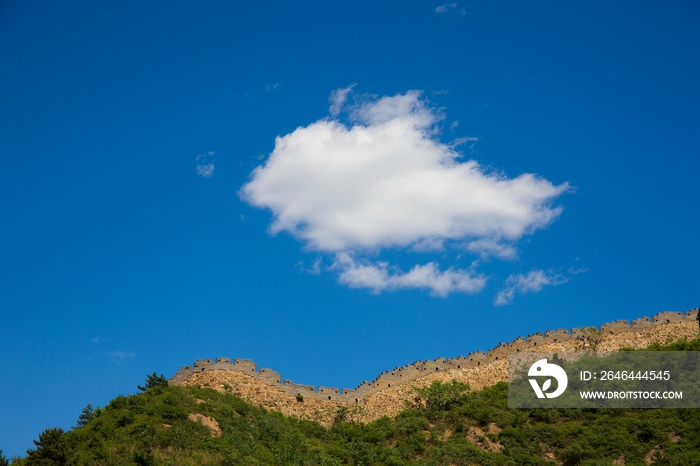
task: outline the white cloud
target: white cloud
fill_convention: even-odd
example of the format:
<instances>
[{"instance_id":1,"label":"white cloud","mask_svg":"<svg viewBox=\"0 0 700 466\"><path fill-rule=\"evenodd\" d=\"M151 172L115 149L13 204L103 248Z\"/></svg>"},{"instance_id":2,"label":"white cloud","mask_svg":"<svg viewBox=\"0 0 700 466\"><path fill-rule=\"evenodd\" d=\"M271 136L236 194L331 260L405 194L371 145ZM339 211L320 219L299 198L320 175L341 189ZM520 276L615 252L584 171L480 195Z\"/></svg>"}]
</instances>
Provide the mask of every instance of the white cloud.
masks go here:
<instances>
[{"instance_id":1,"label":"white cloud","mask_svg":"<svg viewBox=\"0 0 700 466\"><path fill-rule=\"evenodd\" d=\"M119 350L115 351L110 351L106 353L107 355L111 357L112 361L113 362L117 364L122 364L125 359L135 357L135 353L131 352L129 353Z\"/></svg>"},{"instance_id":2,"label":"white cloud","mask_svg":"<svg viewBox=\"0 0 700 466\"><path fill-rule=\"evenodd\" d=\"M356 85L356 82L347 87L343 88L337 89L331 92L329 99L330 104L329 111L332 116L337 116L347 101L348 95Z\"/></svg>"},{"instance_id":3,"label":"white cloud","mask_svg":"<svg viewBox=\"0 0 700 466\"><path fill-rule=\"evenodd\" d=\"M206 178L211 178L214 172L215 168L213 161L213 157L215 152L210 151L205 154L200 154L196 156L196 169L199 176Z\"/></svg>"},{"instance_id":4,"label":"white cloud","mask_svg":"<svg viewBox=\"0 0 700 466\"><path fill-rule=\"evenodd\" d=\"M270 209L275 217L269 231L275 234L286 230L304 243L307 249L335 254L341 283L376 291L404 288L426 288L439 297L455 291L476 292L484 286L485 278L460 270L440 271L436 263L414 266L409 273L389 272L388 265L342 261L340 257L357 257L386 248L403 248L415 251L443 250L454 245L480 256L512 259L517 257L516 243L520 238L548 225L562 213L562 207L552 204L556 198L570 189L567 183L556 185L534 174L522 174L513 178L486 169L473 160L460 161L462 154L455 149L461 144L474 145L477 138L459 138L451 143L440 142L437 126L443 118L441 110L431 107L417 90L382 98L360 97L347 104L353 86L332 92L330 113L336 117L343 109L347 110L352 126L333 118L324 118L276 139L274 148L264 164L257 167L239 193L241 198L253 206Z\"/></svg>"},{"instance_id":5,"label":"white cloud","mask_svg":"<svg viewBox=\"0 0 700 466\"><path fill-rule=\"evenodd\" d=\"M451 143L447 144L450 149L454 149L460 146L467 146L468 149L472 149L479 140L474 137L460 137L455 139Z\"/></svg>"},{"instance_id":6,"label":"white cloud","mask_svg":"<svg viewBox=\"0 0 700 466\"><path fill-rule=\"evenodd\" d=\"M197 168L197 174L205 178L209 178L213 175L215 167L213 163L208 163L210 164L202 165L198 165Z\"/></svg>"},{"instance_id":7,"label":"white cloud","mask_svg":"<svg viewBox=\"0 0 700 466\"><path fill-rule=\"evenodd\" d=\"M428 289L433 296L445 297L450 293L458 292L463 293L478 293L486 284L487 278L483 275L475 273L471 270L465 270L449 268L445 271L441 272L437 263L433 262L423 265L415 265L407 274L397 270L390 271L388 263L384 262L370 263L358 263L348 253L336 253L336 260L332 268L340 270L339 282L353 288L366 288L377 294L384 290L409 289Z\"/></svg>"},{"instance_id":8,"label":"white cloud","mask_svg":"<svg viewBox=\"0 0 700 466\"><path fill-rule=\"evenodd\" d=\"M443 14L448 12L457 8L457 3L450 3L444 5L438 6L435 10L435 12L439 14ZM466 9L462 7L459 11L459 15L466 16Z\"/></svg>"},{"instance_id":9,"label":"white cloud","mask_svg":"<svg viewBox=\"0 0 700 466\"><path fill-rule=\"evenodd\" d=\"M440 7L435 8L435 13L440 14L445 13L458 7L456 3L446 3L443 5L438 6Z\"/></svg>"},{"instance_id":10,"label":"white cloud","mask_svg":"<svg viewBox=\"0 0 700 466\"><path fill-rule=\"evenodd\" d=\"M297 263L297 267L301 270L302 273L308 273L314 275L320 275L321 271L322 261L322 257L318 257L312 262L311 267L307 268L304 261L302 260Z\"/></svg>"},{"instance_id":11,"label":"white cloud","mask_svg":"<svg viewBox=\"0 0 700 466\"><path fill-rule=\"evenodd\" d=\"M445 13L451 9L452 9L456 8L457 4L455 3L449 3L451 4L447 4L439 6L435 9L436 13L441 14Z\"/></svg>"},{"instance_id":12,"label":"white cloud","mask_svg":"<svg viewBox=\"0 0 700 466\"><path fill-rule=\"evenodd\" d=\"M460 154L435 138L433 125L441 118L438 112L426 106L416 90L405 94L377 99L353 108L352 116L360 122L350 128L336 120L323 119L276 139L275 146L266 163L253 171L251 180L240 191L242 198L253 206L271 209L274 215L272 233L287 231L306 243L309 248L327 252L409 246L425 241L471 240L486 239L496 242L513 241L549 224L561 214L563 208L551 205L554 199L569 189L567 182L557 186L534 174L523 174L515 178L488 172L473 160L458 162Z\"/></svg>"},{"instance_id":13,"label":"white cloud","mask_svg":"<svg viewBox=\"0 0 700 466\"><path fill-rule=\"evenodd\" d=\"M479 239L468 243L466 247L467 250L476 254L483 258L487 258L491 256L506 260L510 260L517 259L518 256L516 248L511 245L499 243L496 241L489 239Z\"/></svg>"},{"instance_id":14,"label":"white cloud","mask_svg":"<svg viewBox=\"0 0 700 466\"><path fill-rule=\"evenodd\" d=\"M567 282L571 279L560 274L554 274L546 272L542 270L534 270L525 275L521 274L513 274L509 276L506 282L506 287L499 292L496 297L495 304L497 306L511 304L517 291L520 294L533 293L541 291L544 286L556 286Z\"/></svg>"}]
</instances>

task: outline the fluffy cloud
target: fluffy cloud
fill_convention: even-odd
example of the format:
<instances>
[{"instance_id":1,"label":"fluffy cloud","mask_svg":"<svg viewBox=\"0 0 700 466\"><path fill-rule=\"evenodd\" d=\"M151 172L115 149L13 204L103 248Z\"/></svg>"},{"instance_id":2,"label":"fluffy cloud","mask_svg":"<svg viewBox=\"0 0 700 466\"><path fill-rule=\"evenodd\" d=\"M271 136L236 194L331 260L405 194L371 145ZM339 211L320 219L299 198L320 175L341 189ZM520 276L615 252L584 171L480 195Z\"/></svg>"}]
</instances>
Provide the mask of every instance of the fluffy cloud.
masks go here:
<instances>
[{"instance_id":1,"label":"fluffy cloud","mask_svg":"<svg viewBox=\"0 0 700 466\"><path fill-rule=\"evenodd\" d=\"M552 200L569 189L566 183L556 186L544 179L531 174L523 174L515 178L487 172L475 161L458 162L460 154L436 139L432 127L439 119L439 114L421 101L417 91L382 98L354 108L352 114L359 123L349 128L336 120L324 119L276 139L275 147L265 164L254 169L250 182L241 189L242 197L252 205L269 209L274 213L273 234L287 230L315 250L334 252L347 250L410 246L425 241L469 240L512 241L548 224L561 214L561 207L551 205Z\"/></svg>"},{"instance_id":2,"label":"fluffy cloud","mask_svg":"<svg viewBox=\"0 0 700 466\"><path fill-rule=\"evenodd\" d=\"M429 290L433 296L445 297L450 293L458 292L467 293L478 293L486 284L487 278L470 270L463 270L447 269L444 273L440 271L436 262L414 266L408 273L403 273L397 270L390 272L388 262L379 262L375 264L365 263L361 264L357 262L347 253L338 253L333 268L337 268L341 271L339 275L339 282L353 288L366 288L376 293L386 290L405 289L416 288Z\"/></svg>"},{"instance_id":3,"label":"fluffy cloud","mask_svg":"<svg viewBox=\"0 0 700 466\"><path fill-rule=\"evenodd\" d=\"M568 282L569 278L559 274L554 274L548 273L542 270L534 270L525 275L519 274L509 276L506 282L506 287L499 292L496 297L495 304L498 306L510 304L513 300L516 292L521 294L539 292L545 286L556 286Z\"/></svg>"},{"instance_id":4,"label":"fluffy cloud","mask_svg":"<svg viewBox=\"0 0 700 466\"><path fill-rule=\"evenodd\" d=\"M514 243L523 236L549 224L561 214L562 208L553 204L554 200L570 188L566 183L556 185L537 175L525 174L512 178L486 169L473 160L462 161L457 145L475 142L475 138L462 138L448 145L439 141L437 125L443 118L441 111L428 105L417 91L380 98L367 98L351 105L347 101L354 85L332 93L330 112L334 117L346 109L351 125L334 118L325 118L276 139L274 149L264 164L256 168L240 191L241 198L253 206L269 209L273 212L272 234L287 231L304 243L308 249L335 254L340 283L376 291L404 288L426 288L439 297L453 291L473 293L482 289L486 279L466 270L448 269L442 273L435 262L413 267L408 273L390 272L387 265L359 263L350 258L387 248L403 248L423 251L457 245L482 257L491 256L506 259L518 257Z\"/></svg>"}]
</instances>

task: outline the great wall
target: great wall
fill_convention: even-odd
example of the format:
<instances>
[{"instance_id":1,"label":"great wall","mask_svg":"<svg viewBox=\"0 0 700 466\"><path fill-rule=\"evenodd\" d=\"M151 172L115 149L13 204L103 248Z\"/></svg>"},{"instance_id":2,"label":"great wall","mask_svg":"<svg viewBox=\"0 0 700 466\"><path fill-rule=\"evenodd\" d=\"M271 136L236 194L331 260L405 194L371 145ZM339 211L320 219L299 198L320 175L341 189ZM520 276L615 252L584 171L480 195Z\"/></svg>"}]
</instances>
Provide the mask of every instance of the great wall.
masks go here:
<instances>
[{"instance_id":1,"label":"great wall","mask_svg":"<svg viewBox=\"0 0 700 466\"><path fill-rule=\"evenodd\" d=\"M381 373L371 382L365 381L353 389L344 389L296 384L289 380L283 380L279 373L271 369L262 368L258 371L256 364L251 360L222 358L197 360L193 366L184 366L168 381L175 385L196 385L234 392L256 403L285 413L315 420L328 425L340 405L351 407L353 418L359 421L369 421L385 415L396 415L404 406L404 402L414 398L413 387L429 385L434 380L449 381L454 379L467 382L476 390L507 379L507 352L534 351L615 350L625 347L641 348L653 342L684 337L692 338L698 335L697 317L700 307L686 312L666 311L658 313L651 318L643 317L632 321L620 320L595 327L551 330L517 338L513 342L499 344L487 352L477 351L456 358L419 361ZM596 348L590 348L591 335L597 336Z\"/></svg>"}]
</instances>

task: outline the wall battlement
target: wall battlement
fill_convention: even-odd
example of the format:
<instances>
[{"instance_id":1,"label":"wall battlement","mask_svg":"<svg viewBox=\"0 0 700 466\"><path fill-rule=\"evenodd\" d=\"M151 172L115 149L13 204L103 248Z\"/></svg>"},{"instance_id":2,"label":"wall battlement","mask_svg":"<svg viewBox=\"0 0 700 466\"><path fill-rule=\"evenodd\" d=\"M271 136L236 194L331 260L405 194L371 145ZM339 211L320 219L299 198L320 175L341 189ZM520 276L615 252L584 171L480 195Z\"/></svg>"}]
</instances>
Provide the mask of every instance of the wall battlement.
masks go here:
<instances>
[{"instance_id":1,"label":"wall battlement","mask_svg":"<svg viewBox=\"0 0 700 466\"><path fill-rule=\"evenodd\" d=\"M262 368L258 371L257 365L252 360L223 358L197 360L192 366L184 366L168 381L176 385L184 383L194 374L211 370L224 370L241 372L293 396L300 394L311 399L340 401L350 403L357 403L375 392L419 378L434 372L450 369L463 369L487 364L493 361L506 358L509 351L531 350L544 344L582 339L588 330L594 330L606 334L615 334L639 331L650 327L696 320L700 307L686 312L672 311L665 311L655 314L653 318L644 317L631 321L619 320L594 327L550 330L529 335L525 338L519 337L511 342L501 343L486 352L474 351L465 356L447 359L439 358L432 360L419 361L382 372L372 381L364 381L353 389L341 389L329 387L297 384L287 379L283 380L280 374L272 369Z\"/></svg>"}]
</instances>

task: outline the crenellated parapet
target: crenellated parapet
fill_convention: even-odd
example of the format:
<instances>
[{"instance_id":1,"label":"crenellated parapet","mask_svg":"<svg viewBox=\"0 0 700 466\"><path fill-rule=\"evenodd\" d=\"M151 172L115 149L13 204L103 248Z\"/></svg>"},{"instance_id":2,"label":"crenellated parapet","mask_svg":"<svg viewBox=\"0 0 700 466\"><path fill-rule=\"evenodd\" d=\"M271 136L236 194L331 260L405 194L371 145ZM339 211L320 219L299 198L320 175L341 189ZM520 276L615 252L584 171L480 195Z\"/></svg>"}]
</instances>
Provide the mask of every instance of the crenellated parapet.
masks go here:
<instances>
[{"instance_id":1,"label":"crenellated parapet","mask_svg":"<svg viewBox=\"0 0 700 466\"><path fill-rule=\"evenodd\" d=\"M600 328L601 333L608 334L614 334L629 331L630 327L630 322L627 320L618 320L613 322L612 322L601 325Z\"/></svg>"},{"instance_id":2,"label":"crenellated parapet","mask_svg":"<svg viewBox=\"0 0 700 466\"><path fill-rule=\"evenodd\" d=\"M487 354L482 351L478 350L472 352L468 354L467 358L471 365L472 366L476 365L480 365L484 362L486 362L486 355Z\"/></svg>"},{"instance_id":3,"label":"crenellated parapet","mask_svg":"<svg viewBox=\"0 0 700 466\"><path fill-rule=\"evenodd\" d=\"M353 389L341 389L329 387L297 384L287 379L282 379L280 373L268 368L259 369L252 360L223 358L197 360L192 366L184 366L170 379L170 383L177 385L183 383L195 374L212 370L220 370L240 372L293 396L301 395L305 398L320 400L330 400L348 403L358 403L375 392L406 383L433 373L453 369L467 369L488 364L495 361L507 358L508 352L531 351L542 345L584 338L588 332L594 331L607 335L638 331L662 325L696 320L700 307L686 312L664 311L656 314L652 317L642 317L632 321L620 320L604 324L599 327L582 327L569 330L563 329L550 330L516 338L513 342L501 343L486 352L474 351L465 356L418 361L383 372L372 381L363 382Z\"/></svg>"},{"instance_id":4,"label":"crenellated parapet","mask_svg":"<svg viewBox=\"0 0 700 466\"><path fill-rule=\"evenodd\" d=\"M637 328L644 328L651 327L652 325L651 318L647 316L644 317L636 319L631 322L632 327ZM692 311L687 311L690 312Z\"/></svg>"},{"instance_id":5,"label":"crenellated parapet","mask_svg":"<svg viewBox=\"0 0 700 466\"><path fill-rule=\"evenodd\" d=\"M654 315L654 322L669 323L678 323L683 321L684 314L682 312L672 311L664 311Z\"/></svg>"},{"instance_id":6,"label":"crenellated parapet","mask_svg":"<svg viewBox=\"0 0 700 466\"><path fill-rule=\"evenodd\" d=\"M574 339L573 335L566 329L558 329L554 330L550 330L545 332L543 337L544 343L554 343L566 341Z\"/></svg>"}]
</instances>

